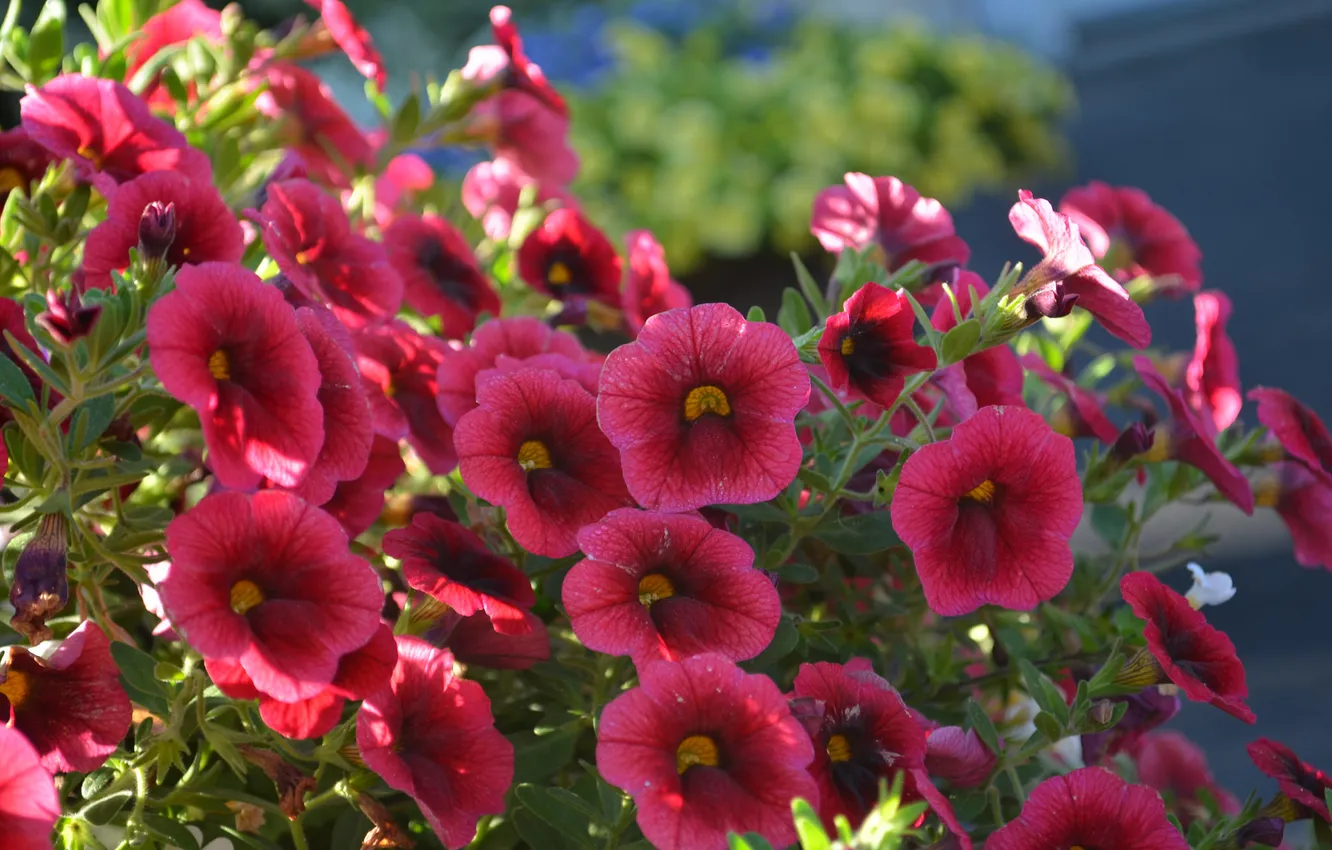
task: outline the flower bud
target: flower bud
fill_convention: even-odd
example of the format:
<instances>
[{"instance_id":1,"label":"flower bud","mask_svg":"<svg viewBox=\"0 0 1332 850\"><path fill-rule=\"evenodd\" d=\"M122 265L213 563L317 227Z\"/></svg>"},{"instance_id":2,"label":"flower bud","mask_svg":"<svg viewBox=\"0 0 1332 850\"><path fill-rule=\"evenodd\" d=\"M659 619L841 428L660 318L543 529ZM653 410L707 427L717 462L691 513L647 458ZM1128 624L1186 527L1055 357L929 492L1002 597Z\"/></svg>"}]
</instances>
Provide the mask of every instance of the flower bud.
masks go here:
<instances>
[{"instance_id":1,"label":"flower bud","mask_svg":"<svg viewBox=\"0 0 1332 850\"><path fill-rule=\"evenodd\" d=\"M1237 831L1234 837L1238 848L1244 848L1255 844L1271 847L1276 847L1280 845L1284 836L1284 821L1278 817L1260 817L1246 824Z\"/></svg>"},{"instance_id":2,"label":"flower bud","mask_svg":"<svg viewBox=\"0 0 1332 850\"><path fill-rule=\"evenodd\" d=\"M159 261L164 259L176 237L176 215L174 203L163 203L155 200L146 206L140 220L138 233L140 253L144 261Z\"/></svg>"},{"instance_id":3,"label":"flower bud","mask_svg":"<svg viewBox=\"0 0 1332 850\"><path fill-rule=\"evenodd\" d=\"M1093 722L1099 726L1105 726L1110 723L1114 715L1114 702L1102 699L1092 703L1088 711L1088 716Z\"/></svg>"},{"instance_id":4,"label":"flower bud","mask_svg":"<svg viewBox=\"0 0 1332 850\"><path fill-rule=\"evenodd\" d=\"M67 561L67 540L64 514L52 513L43 516L36 535L28 542L17 561L14 580L10 590L10 602L16 611L9 624L34 644L51 639L53 635L45 620L62 610L68 600Z\"/></svg>"},{"instance_id":5,"label":"flower bud","mask_svg":"<svg viewBox=\"0 0 1332 850\"><path fill-rule=\"evenodd\" d=\"M51 288L46 294L48 309L37 316L35 320L57 343L67 346L78 339L87 336L92 330L102 310L101 305L84 306L77 291L73 290L62 294Z\"/></svg>"},{"instance_id":6,"label":"flower bud","mask_svg":"<svg viewBox=\"0 0 1332 850\"><path fill-rule=\"evenodd\" d=\"M1031 323L1043 318L1059 318L1069 315L1080 296L1066 291L1062 282L1054 282L1041 287L1026 298L1022 305L1023 314Z\"/></svg>"},{"instance_id":7,"label":"flower bud","mask_svg":"<svg viewBox=\"0 0 1332 850\"><path fill-rule=\"evenodd\" d=\"M1137 422L1125 429L1120 435L1111 448L1110 453L1117 461L1124 462L1149 451L1155 443L1155 433L1142 422Z\"/></svg>"}]
</instances>

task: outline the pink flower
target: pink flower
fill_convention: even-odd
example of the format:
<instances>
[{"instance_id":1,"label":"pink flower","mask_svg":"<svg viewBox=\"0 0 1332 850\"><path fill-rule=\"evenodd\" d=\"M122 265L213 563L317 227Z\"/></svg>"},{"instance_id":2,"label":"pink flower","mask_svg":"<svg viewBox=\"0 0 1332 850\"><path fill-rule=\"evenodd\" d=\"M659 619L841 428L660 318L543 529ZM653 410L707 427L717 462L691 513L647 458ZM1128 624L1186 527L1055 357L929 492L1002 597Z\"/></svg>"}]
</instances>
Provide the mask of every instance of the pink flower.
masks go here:
<instances>
[{"instance_id":1,"label":"pink flower","mask_svg":"<svg viewBox=\"0 0 1332 850\"><path fill-rule=\"evenodd\" d=\"M1225 332L1232 310L1230 299L1221 291L1207 291L1196 294L1194 298L1197 332L1194 354L1187 368L1186 377L1187 397L1191 407L1212 422L1218 432L1224 430L1236 420L1243 405L1238 372L1238 360L1234 344Z\"/></svg>"},{"instance_id":2,"label":"pink flower","mask_svg":"<svg viewBox=\"0 0 1332 850\"><path fill-rule=\"evenodd\" d=\"M498 75L505 87L525 92L533 96L558 115L567 116L568 111L563 99L548 81L539 67L526 56L521 38L513 23L510 8L498 5L491 8L490 17L495 45L474 48L463 71L464 77L479 82L487 82Z\"/></svg>"},{"instance_id":3,"label":"pink flower","mask_svg":"<svg viewBox=\"0 0 1332 850\"><path fill-rule=\"evenodd\" d=\"M288 138L291 151L299 156L312 177L325 185L342 188L350 186L350 170L369 167L373 160L373 149L368 139L342 109L330 89L312 72L287 62L271 62L264 67L261 76L267 86L256 102L256 108L265 115L278 121L278 130Z\"/></svg>"},{"instance_id":4,"label":"pink flower","mask_svg":"<svg viewBox=\"0 0 1332 850\"><path fill-rule=\"evenodd\" d=\"M662 247L648 230L631 231L626 237L628 249L628 267L622 291L621 305L629 335L635 338L649 317L670 309L691 307L693 302L689 290L671 278Z\"/></svg>"},{"instance_id":5,"label":"pink flower","mask_svg":"<svg viewBox=\"0 0 1332 850\"><path fill-rule=\"evenodd\" d=\"M1259 505L1274 508L1287 527L1292 539L1296 563L1306 567L1323 567L1332 571L1332 527L1326 520L1332 513L1332 486L1303 464L1292 462L1280 462L1270 465L1266 479L1256 487L1256 500Z\"/></svg>"},{"instance_id":6,"label":"pink flower","mask_svg":"<svg viewBox=\"0 0 1332 850\"><path fill-rule=\"evenodd\" d=\"M390 263L404 283L404 298L407 304L424 315L441 317L442 335L451 339L462 339L472 330L480 314L487 313L493 317L500 313L501 303L487 276L481 272L470 246L457 228L438 216L405 214L396 217L384 232L384 243Z\"/></svg>"},{"instance_id":7,"label":"pink flower","mask_svg":"<svg viewBox=\"0 0 1332 850\"><path fill-rule=\"evenodd\" d=\"M462 202L471 215L481 221L485 234L498 243L508 239L514 214L518 207L522 191L527 185L536 184L537 189L534 202L539 205L554 201L562 208L577 209L577 200L557 184L540 183L525 172L514 161L498 155L494 160L480 163L472 167L465 176L461 189Z\"/></svg>"},{"instance_id":8,"label":"pink flower","mask_svg":"<svg viewBox=\"0 0 1332 850\"><path fill-rule=\"evenodd\" d=\"M545 625L540 618L530 612L525 612L525 619L531 629L521 634L503 634L495 630L494 625L484 611L465 617L451 610L425 634L426 639L433 644L449 650L460 664L493 669L521 670L550 659L550 643Z\"/></svg>"},{"instance_id":9,"label":"pink flower","mask_svg":"<svg viewBox=\"0 0 1332 850\"><path fill-rule=\"evenodd\" d=\"M836 252L849 248L860 251L876 243L884 253L884 265L891 272L914 260L930 265L947 262L966 264L971 250L955 233L951 215L937 200L923 197L913 188L895 177L873 177L851 171L845 175L845 185L825 188L814 200L810 229L827 251Z\"/></svg>"},{"instance_id":10,"label":"pink flower","mask_svg":"<svg viewBox=\"0 0 1332 850\"><path fill-rule=\"evenodd\" d=\"M358 72L375 83L377 90L382 93L386 84L386 73L381 55L375 47L370 34L358 24L342 0L307 0L308 5L319 9L321 19L330 35L346 55Z\"/></svg>"},{"instance_id":11,"label":"pink flower","mask_svg":"<svg viewBox=\"0 0 1332 850\"><path fill-rule=\"evenodd\" d=\"M445 475L457 465L452 429L441 417L435 399L438 389L437 379L447 346L439 338L422 336L405 323L397 320L385 324L364 328L353 334L362 383L369 399L376 433L396 439L405 436L418 455L435 474Z\"/></svg>"},{"instance_id":12,"label":"pink flower","mask_svg":"<svg viewBox=\"0 0 1332 850\"><path fill-rule=\"evenodd\" d=\"M51 777L41 763L37 752L21 732L9 726L0 725L0 821L5 824L4 850L51 850L51 832L61 815L61 805Z\"/></svg>"},{"instance_id":13,"label":"pink flower","mask_svg":"<svg viewBox=\"0 0 1332 850\"><path fill-rule=\"evenodd\" d=\"M1254 387L1248 394L1248 399L1258 404L1257 414L1260 422L1267 427L1288 455L1304 464L1310 471L1327 485L1332 488L1332 437L1321 418L1311 409L1283 390L1265 387Z\"/></svg>"},{"instance_id":14,"label":"pink flower","mask_svg":"<svg viewBox=\"0 0 1332 850\"><path fill-rule=\"evenodd\" d=\"M184 43L196 37L206 37L209 41L220 42L222 38L221 13L208 7L200 0L182 0L145 21L139 31L139 38L129 42L124 49L127 62L124 80L128 84L145 64L165 48ZM144 91L144 97L151 105L169 109L174 106L171 96L160 85L160 75ZM186 86L192 101L196 96L196 85L191 82Z\"/></svg>"},{"instance_id":15,"label":"pink flower","mask_svg":"<svg viewBox=\"0 0 1332 850\"><path fill-rule=\"evenodd\" d=\"M930 774L946 780L953 786L959 788L973 788L985 783L996 766L997 756L981 740L974 729L964 730L960 727L951 726L937 729L928 734L925 764Z\"/></svg>"},{"instance_id":16,"label":"pink flower","mask_svg":"<svg viewBox=\"0 0 1332 850\"><path fill-rule=\"evenodd\" d=\"M385 491L392 488L405 469L398 442L375 434L365 469L355 480L339 482L331 499L322 505L322 509L337 520L352 539L368 530L381 515L385 500Z\"/></svg>"},{"instance_id":17,"label":"pink flower","mask_svg":"<svg viewBox=\"0 0 1332 850\"><path fill-rule=\"evenodd\" d=\"M518 89L501 91L477 105L468 117L469 131L472 136L490 142L497 156L511 161L534 180L564 187L572 182L578 171L580 163L577 154L569 147L567 139L569 119L553 111L536 97Z\"/></svg>"}]
</instances>

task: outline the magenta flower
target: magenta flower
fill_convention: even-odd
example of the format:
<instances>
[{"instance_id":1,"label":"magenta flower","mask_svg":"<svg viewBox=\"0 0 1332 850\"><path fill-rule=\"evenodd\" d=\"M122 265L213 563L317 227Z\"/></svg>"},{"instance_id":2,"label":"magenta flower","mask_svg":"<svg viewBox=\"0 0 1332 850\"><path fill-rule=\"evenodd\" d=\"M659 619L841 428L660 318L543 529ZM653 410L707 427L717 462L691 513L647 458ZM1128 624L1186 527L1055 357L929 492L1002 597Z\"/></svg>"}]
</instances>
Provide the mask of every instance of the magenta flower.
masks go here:
<instances>
[{"instance_id":1,"label":"magenta flower","mask_svg":"<svg viewBox=\"0 0 1332 850\"><path fill-rule=\"evenodd\" d=\"M498 156L492 161L481 162L472 167L465 176L461 188L461 200L469 213L480 221L487 236L494 241L507 241L511 230L512 218L518 207L522 190L529 185L536 185L535 203L542 204L554 201L562 208L577 208L577 200L563 188L555 184L540 183L522 170L517 164L502 156Z\"/></svg>"},{"instance_id":2,"label":"magenta flower","mask_svg":"<svg viewBox=\"0 0 1332 850\"><path fill-rule=\"evenodd\" d=\"M324 511L335 518L351 538L357 537L371 527L384 510L385 494L406 471L398 442L375 434L365 469L357 479L339 482L331 499L321 506Z\"/></svg>"},{"instance_id":3,"label":"magenta flower","mask_svg":"<svg viewBox=\"0 0 1332 850\"><path fill-rule=\"evenodd\" d=\"M37 752L21 731L0 723L0 821L6 826L3 837L5 850L51 850L51 832L61 815L61 804L50 774L42 765Z\"/></svg>"},{"instance_id":4,"label":"magenta flower","mask_svg":"<svg viewBox=\"0 0 1332 850\"><path fill-rule=\"evenodd\" d=\"M434 474L445 475L457 465L452 429L441 417L436 401L440 368L448 348L445 342L433 336L422 336L404 322L395 320L381 325L364 328L352 334L362 383L371 406L375 433L395 439L405 436L417 454Z\"/></svg>"},{"instance_id":5,"label":"magenta flower","mask_svg":"<svg viewBox=\"0 0 1332 850\"><path fill-rule=\"evenodd\" d=\"M434 215L419 216L407 214L397 216L384 232L384 243L391 264L404 283L404 297L407 304L424 315L441 317L442 335L451 339L462 339L473 329L479 315L485 313L498 317L501 307L500 301L489 280L480 270L471 249L460 231L446 220Z\"/></svg>"},{"instance_id":6,"label":"magenta flower","mask_svg":"<svg viewBox=\"0 0 1332 850\"><path fill-rule=\"evenodd\" d=\"M1238 369L1238 359L1234 344L1225 331L1232 311L1230 299L1221 291L1205 291L1194 296L1197 332L1194 354L1187 367L1186 376L1187 398L1191 407L1214 425L1217 431L1223 431L1236 420L1243 405Z\"/></svg>"},{"instance_id":7,"label":"magenta flower","mask_svg":"<svg viewBox=\"0 0 1332 850\"><path fill-rule=\"evenodd\" d=\"M631 231L626 237L627 247L627 271L622 291L621 306L629 335L635 338L648 318L666 310L693 306L692 297L688 289L672 279L666 261L663 248L648 230Z\"/></svg>"},{"instance_id":8,"label":"magenta flower","mask_svg":"<svg viewBox=\"0 0 1332 850\"><path fill-rule=\"evenodd\" d=\"M893 272L913 260L930 265L948 262L964 265L969 258L971 249L955 233L951 215L937 200L923 197L913 188L895 177L873 177L852 171L844 176L845 185L824 188L814 200L810 229L827 251L836 252L849 248L859 251L876 244L883 251L885 268Z\"/></svg>"},{"instance_id":9,"label":"magenta flower","mask_svg":"<svg viewBox=\"0 0 1332 850\"><path fill-rule=\"evenodd\" d=\"M382 58L369 33L358 23L342 0L307 0L307 4L320 10L320 17L328 32L356 69L368 80L373 81L379 93L384 91L387 76Z\"/></svg>"},{"instance_id":10,"label":"magenta flower","mask_svg":"<svg viewBox=\"0 0 1332 850\"><path fill-rule=\"evenodd\" d=\"M1332 488L1332 437L1322 419L1311 409L1283 390L1265 387L1254 387L1248 394L1249 400L1256 402L1259 421L1266 426L1289 456L1299 461L1328 486Z\"/></svg>"}]
</instances>

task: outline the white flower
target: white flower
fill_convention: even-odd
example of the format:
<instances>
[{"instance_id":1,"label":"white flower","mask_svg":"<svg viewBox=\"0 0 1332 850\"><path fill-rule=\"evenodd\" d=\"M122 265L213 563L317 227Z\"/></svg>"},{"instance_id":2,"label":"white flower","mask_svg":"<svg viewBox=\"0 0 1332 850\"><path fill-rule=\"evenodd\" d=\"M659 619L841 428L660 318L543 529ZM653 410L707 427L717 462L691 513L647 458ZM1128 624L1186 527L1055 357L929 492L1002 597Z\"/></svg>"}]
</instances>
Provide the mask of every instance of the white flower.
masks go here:
<instances>
[{"instance_id":1,"label":"white flower","mask_svg":"<svg viewBox=\"0 0 1332 850\"><path fill-rule=\"evenodd\" d=\"M1237 592L1230 574L1223 572L1206 573L1198 563L1188 563L1187 568L1193 576L1194 584L1185 596L1193 609L1199 609L1206 605L1218 605L1231 599Z\"/></svg>"},{"instance_id":2,"label":"white flower","mask_svg":"<svg viewBox=\"0 0 1332 850\"><path fill-rule=\"evenodd\" d=\"M1082 751L1082 740L1080 736L1068 736L1054 743L1050 748L1051 752L1068 767L1075 769L1084 767Z\"/></svg>"}]
</instances>

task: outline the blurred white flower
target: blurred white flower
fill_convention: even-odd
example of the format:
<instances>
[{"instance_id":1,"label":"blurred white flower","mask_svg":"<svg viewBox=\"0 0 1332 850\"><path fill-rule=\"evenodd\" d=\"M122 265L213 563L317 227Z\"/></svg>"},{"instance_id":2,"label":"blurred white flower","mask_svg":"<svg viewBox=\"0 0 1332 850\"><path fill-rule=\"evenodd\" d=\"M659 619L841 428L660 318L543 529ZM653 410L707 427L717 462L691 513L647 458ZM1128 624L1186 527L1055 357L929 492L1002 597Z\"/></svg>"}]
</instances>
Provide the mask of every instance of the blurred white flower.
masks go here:
<instances>
[{"instance_id":1,"label":"blurred white flower","mask_svg":"<svg viewBox=\"0 0 1332 850\"><path fill-rule=\"evenodd\" d=\"M1051 752L1062 762L1070 768L1075 769L1084 767L1081 735L1062 738L1050 747Z\"/></svg>"},{"instance_id":2,"label":"blurred white flower","mask_svg":"<svg viewBox=\"0 0 1332 850\"><path fill-rule=\"evenodd\" d=\"M1223 572L1206 573L1198 563L1188 563L1187 568L1193 577L1194 583L1186 595L1187 600L1194 609L1200 609L1205 605L1218 605L1231 599L1237 592L1230 574Z\"/></svg>"}]
</instances>

